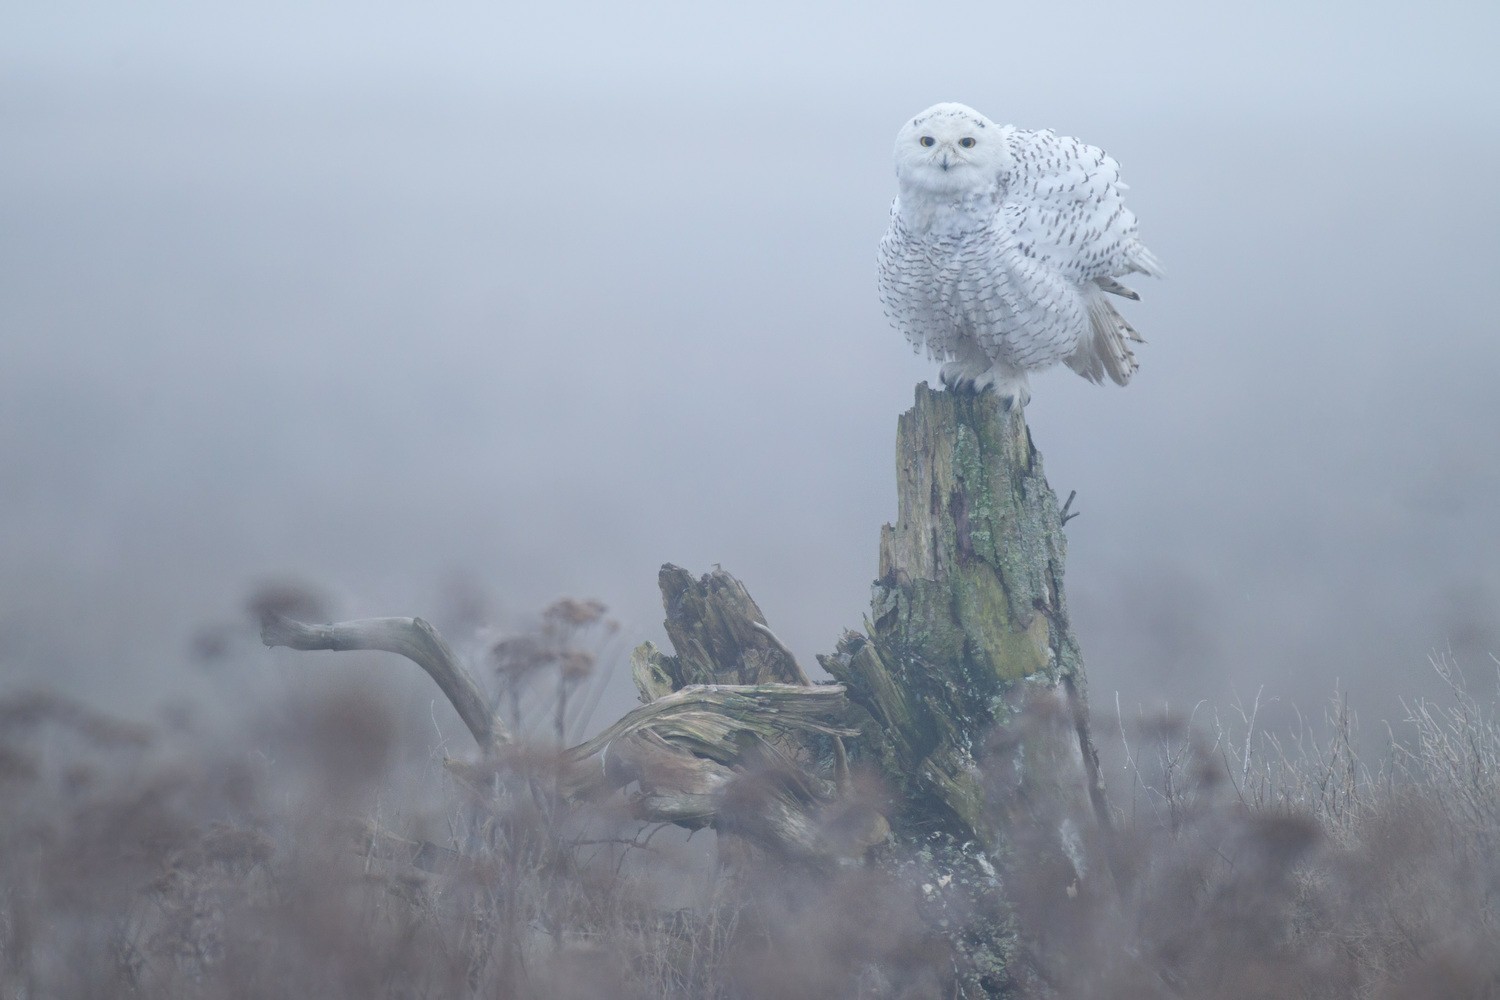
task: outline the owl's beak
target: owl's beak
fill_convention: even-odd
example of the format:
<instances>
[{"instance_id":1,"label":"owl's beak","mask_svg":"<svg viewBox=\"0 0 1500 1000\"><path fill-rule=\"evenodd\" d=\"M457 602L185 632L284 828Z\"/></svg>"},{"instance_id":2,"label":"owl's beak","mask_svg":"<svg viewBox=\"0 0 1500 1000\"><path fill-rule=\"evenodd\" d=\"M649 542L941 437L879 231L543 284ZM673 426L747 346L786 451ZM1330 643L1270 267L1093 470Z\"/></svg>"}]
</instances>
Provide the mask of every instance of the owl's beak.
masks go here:
<instances>
[{"instance_id":1,"label":"owl's beak","mask_svg":"<svg viewBox=\"0 0 1500 1000\"><path fill-rule=\"evenodd\" d=\"M950 166L949 156L945 153L942 158L940 165L945 172L949 170Z\"/></svg>"}]
</instances>

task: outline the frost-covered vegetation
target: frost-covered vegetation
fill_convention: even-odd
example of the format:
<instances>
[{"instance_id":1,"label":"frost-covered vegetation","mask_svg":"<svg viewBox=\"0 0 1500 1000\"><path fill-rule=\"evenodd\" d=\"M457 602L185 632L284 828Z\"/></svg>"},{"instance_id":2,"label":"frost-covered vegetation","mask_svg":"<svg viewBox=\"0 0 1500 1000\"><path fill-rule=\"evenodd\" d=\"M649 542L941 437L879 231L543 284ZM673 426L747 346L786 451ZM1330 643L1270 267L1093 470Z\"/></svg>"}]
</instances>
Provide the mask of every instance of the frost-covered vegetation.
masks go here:
<instances>
[{"instance_id":1,"label":"frost-covered vegetation","mask_svg":"<svg viewBox=\"0 0 1500 1000\"><path fill-rule=\"evenodd\" d=\"M557 749L593 698L603 647L598 606L566 601L532 634L497 645L489 662L494 702L530 740L487 769L444 760L428 748L404 745L394 709L367 684L291 687L277 711L229 736L196 730L190 717L152 728L121 723L94 709L40 694L8 692L0 710L0 996L690 998L951 996L951 942L994 914L950 904L945 880L902 877L925 864L815 864L772 857L733 839L639 824L617 803L579 805L556 794ZM1449 697L1412 703L1378 755L1361 757L1354 718L1342 703L1299 738L1257 731L1254 711L1123 720L1105 742L1115 820L1111 856L1056 893L1056 874L1026 863L1031 830L1013 829L1007 896L1020 942L1040 974L1022 995L1073 997L1470 997L1500 993L1495 894L1500 881L1500 727L1448 659L1437 660Z\"/></svg>"}]
</instances>

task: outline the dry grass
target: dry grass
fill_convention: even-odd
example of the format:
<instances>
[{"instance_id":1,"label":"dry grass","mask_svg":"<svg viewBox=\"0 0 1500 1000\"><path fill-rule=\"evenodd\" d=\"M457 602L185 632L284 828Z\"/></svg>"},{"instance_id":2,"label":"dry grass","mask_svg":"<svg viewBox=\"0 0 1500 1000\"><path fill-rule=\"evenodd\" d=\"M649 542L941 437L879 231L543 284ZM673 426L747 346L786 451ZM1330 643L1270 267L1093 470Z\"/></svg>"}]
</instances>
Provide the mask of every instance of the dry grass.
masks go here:
<instances>
[{"instance_id":1,"label":"dry grass","mask_svg":"<svg viewBox=\"0 0 1500 1000\"><path fill-rule=\"evenodd\" d=\"M730 841L640 825L616 807L567 803L555 793L556 748L593 710L595 673L611 631L596 604L560 601L533 634L495 647L496 700L533 739L494 769L437 772L437 792L393 803L402 758L390 709L362 688L309 695L235 741L139 729L54 698L12 693L0 706L0 997L403 997L612 998L933 997L949 995L952 939L993 910L958 906L939 913L900 857L875 865L816 870L761 857ZM1120 726L1113 858L1066 891L1027 846L1049 831L1016 829L1007 872L1022 948L1043 976L1017 988L1030 995L1093 998L1195 997L1427 998L1500 996L1496 901L1500 880L1500 730L1492 708L1472 697L1451 661L1436 661L1452 697L1413 704L1379 760L1361 760L1356 719L1337 701L1318 740L1258 732L1255 705L1229 716L1137 720Z\"/></svg>"},{"instance_id":2,"label":"dry grass","mask_svg":"<svg viewBox=\"0 0 1500 1000\"><path fill-rule=\"evenodd\" d=\"M1500 955L1496 908L1500 883L1500 734L1494 710L1472 695L1452 660L1438 657L1432 664L1448 686L1448 699L1410 703L1403 724L1388 731L1385 750L1372 762L1361 757L1358 724L1344 697L1336 697L1322 724L1291 736L1256 731L1257 704L1233 714L1231 723L1215 716L1142 720L1120 726L1122 766L1114 795L1123 817L1118 847L1122 891L1093 906L1069 951L1085 960L1071 965L1063 995L1086 997L1227 997L1428 998L1500 996Z\"/></svg>"}]
</instances>

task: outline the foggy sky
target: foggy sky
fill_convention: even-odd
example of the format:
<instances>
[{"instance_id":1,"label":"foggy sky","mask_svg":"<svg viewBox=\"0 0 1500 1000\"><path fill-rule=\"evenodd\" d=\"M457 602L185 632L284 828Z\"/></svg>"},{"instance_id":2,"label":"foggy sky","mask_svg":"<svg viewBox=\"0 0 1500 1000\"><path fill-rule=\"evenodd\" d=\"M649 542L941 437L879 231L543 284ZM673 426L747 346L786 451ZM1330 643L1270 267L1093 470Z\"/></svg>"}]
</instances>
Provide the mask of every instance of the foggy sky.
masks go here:
<instances>
[{"instance_id":1,"label":"foggy sky","mask_svg":"<svg viewBox=\"0 0 1500 1000\"><path fill-rule=\"evenodd\" d=\"M963 100L997 120L1075 134L1119 158L1144 239L1168 268L1125 313L1149 341L1129 390L1090 386L1063 369L1034 378L1028 418L1055 490L1078 490L1066 581L1096 704L1273 697L1313 708L1338 685L1374 718L1427 687L1426 655L1447 648L1481 676L1500 647L1500 406L1496 309L1500 76L1490 50L1500 19L1493 5L1171 5L829 4L448 5L44 5L2 15L0 72L0 671L135 708L216 687L189 664L189 638L206 623L234 621L255 581L296 577L328 588L340 615L421 614L442 623L456 587L483 595L495 622L513 626L560 594L601 597L624 622L624 647L661 634L655 572L662 561L738 574L806 666L866 612L881 523L894 518L893 433L915 383L937 375L883 320L874 290L874 252L894 189L890 145L903 118L939 100ZM286 665L242 628L246 662Z\"/></svg>"}]
</instances>

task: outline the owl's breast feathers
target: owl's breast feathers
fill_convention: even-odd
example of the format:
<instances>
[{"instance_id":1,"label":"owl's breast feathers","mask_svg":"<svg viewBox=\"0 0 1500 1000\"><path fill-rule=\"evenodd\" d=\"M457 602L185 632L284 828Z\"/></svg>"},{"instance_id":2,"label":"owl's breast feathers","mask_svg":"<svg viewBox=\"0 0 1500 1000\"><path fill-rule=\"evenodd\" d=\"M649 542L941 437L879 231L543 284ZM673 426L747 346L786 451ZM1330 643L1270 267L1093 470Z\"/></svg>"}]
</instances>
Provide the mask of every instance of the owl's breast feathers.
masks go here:
<instances>
[{"instance_id":1,"label":"owl's breast feathers","mask_svg":"<svg viewBox=\"0 0 1500 1000\"><path fill-rule=\"evenodd\" d=\"M881 245L879 274L882 299L889 318L915 347L940 360L981 357L1017 369L1039 368L1058 362L1072 350L1086 318L1081 307L1068 296L1064 281L1048 263L1038 257L1036 241L1024 246L1012 226L1013 219L1001 197L1005 190L998 177L990 189L940 203L904 191L893 207L890 227Z\"/></svg>"},{"instance_id":2,"label":"owl's breast feathers","mask_svg":"<svg viewBox=\"0 0 1500 1000\"><path fill-rule=\"evenodd\" d=\"M943 360L958 353L964 344L974 339L976 328L972 290L983 284L993 285L985 258L999 241L991 230L997 214L993 205L986 211L975 211L980 206L933 205L899 199L892 206L890 225L880 244L878 275L880 294L887 316L917 350L925 348L930 355Z\"/></svg>"}]
</instances>

